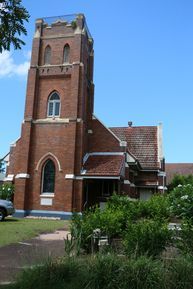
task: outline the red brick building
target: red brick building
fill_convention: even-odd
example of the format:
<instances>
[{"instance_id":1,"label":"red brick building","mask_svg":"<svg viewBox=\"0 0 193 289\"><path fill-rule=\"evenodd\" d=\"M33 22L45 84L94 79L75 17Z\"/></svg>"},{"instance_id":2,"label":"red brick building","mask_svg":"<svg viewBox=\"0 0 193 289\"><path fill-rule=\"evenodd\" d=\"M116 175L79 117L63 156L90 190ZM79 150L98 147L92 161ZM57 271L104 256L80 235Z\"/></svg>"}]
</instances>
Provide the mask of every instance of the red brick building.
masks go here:
<instances>
[{"instance_id":1,"label":"red brick building","mask_svg":"<svg viewBox=\"0 0 193 289\"><path fill-rule=\"evenodd\" d=\"M68 219L73 211L80 212L85 208L96 203L102 203L113 193L125 194L131 197L138 197L146 199L159 190L164 191L165 183L164 162L162 152L162 132L161 126L150 126L133 127L130 121L128 127L108 128L98 119L93 115L94 97L93 70L94 55L93 48L93 40L86 25L85 16L79 15L40 19L36 21L31 61L28 78L24 120L22 125L21 136L10 149L10 159L7 174L7 180L15 182L15 197L14 201L17 215L37 215L58 216Z\"/></svg>"}]
</instances>

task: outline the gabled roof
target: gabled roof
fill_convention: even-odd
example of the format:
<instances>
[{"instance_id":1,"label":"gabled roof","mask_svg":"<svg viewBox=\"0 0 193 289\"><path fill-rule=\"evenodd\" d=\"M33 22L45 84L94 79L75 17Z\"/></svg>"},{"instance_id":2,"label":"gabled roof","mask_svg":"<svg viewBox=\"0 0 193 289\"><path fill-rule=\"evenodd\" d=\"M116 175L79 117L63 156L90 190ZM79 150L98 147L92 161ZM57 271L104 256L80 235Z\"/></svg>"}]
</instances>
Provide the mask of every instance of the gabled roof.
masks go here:
<instances>
[{"instance_id":1,"label":"gabled roof","mask_svg":"<svg viewBox=\"0 0 193 289\"><path fill-rule=\"evenodd\" d=\"M129 150L137 159L140 163L143 169L144 168L151 169L155 169L159 167L158 158L158 135L157 126L139 126L135 127L116 127L110 128L122 141L126 141L127 142L127 146Z\"/></svg>"},{"instance_id":2,"label":"gabled roof","mask_svg":"<svg viewBox=\"0 0 193 289\"><path fill-rule=\"evenodd\" d=\"M167 184L169 184L175 175L193 175L193 163L166 163L165 166L167 180Z\"/></svg>"},{"instance_id":3,"label":"gabled roof","mask_svg":"<svg viewBox=\"0 0 193 289\"><path fill-rule=\"evenodd\" d=\"M83 169L82 173L86 176L119 176L122 174L122 170L124 166L125 158L124 154L120 155L107 155L103 154L103 155L98 154L94 155L90 154L92 155L89 155L83 167Z\"/></svg>"}]
</instances>

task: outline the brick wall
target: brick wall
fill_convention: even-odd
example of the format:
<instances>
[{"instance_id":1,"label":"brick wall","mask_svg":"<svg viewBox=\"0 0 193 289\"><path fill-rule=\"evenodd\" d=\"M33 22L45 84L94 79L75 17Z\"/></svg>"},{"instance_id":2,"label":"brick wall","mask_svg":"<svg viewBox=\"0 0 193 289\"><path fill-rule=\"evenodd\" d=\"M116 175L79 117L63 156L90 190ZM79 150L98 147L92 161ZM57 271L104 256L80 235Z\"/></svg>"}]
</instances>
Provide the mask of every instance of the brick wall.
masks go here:
<instances>
[{"instance_id":1,"label":"brick wall","mask_svg":"<svg viewBox=\"0 0 193 289\"><path fill-rule=\"evenodd\" d=\"M65 175L72 175L80 173L83 157L87 149L88 144L87 121L91 118L93 110L93 86L92 82L93 72L93 44L88 38L86 34L82 33L84 18L79 17L77 21L77 30L62 23L54 24L49 27L45 26L40 19L37 21L35 35L33 42L31 65L28 76L25 111L25 119L22 126L21 137L12 150L10 156L10 165L7 173L17 175L20 173L25 174L29 174L31 178L15 178L15 205L16 209L32 210L47 210L72 212L72 210L76 210L80 211L82 206L82 194L83 182L80 180L66 179ZM47 159L51 159L55 165L55 192L52 202L52 206L41 205L40 198L42 187L42 169ZM53 91L57 91L60 96L61 103L60 118L47 118L47 109L49 96ZM63 65L63 53L65 44L69 44L70 48L70 60L68 64ZM44 52L47 45L51 46L51 61L50 65L44 65ZM92 100L91 104L88 99Z\"/></svg>"}]
</instances>

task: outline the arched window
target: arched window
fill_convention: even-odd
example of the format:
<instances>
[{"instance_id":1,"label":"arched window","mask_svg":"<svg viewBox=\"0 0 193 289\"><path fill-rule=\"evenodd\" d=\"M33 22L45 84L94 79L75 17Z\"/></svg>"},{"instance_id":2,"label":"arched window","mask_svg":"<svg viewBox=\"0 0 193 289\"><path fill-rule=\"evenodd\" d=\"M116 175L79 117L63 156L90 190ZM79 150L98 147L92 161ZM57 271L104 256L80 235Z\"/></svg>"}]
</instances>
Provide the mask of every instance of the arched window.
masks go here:
<instances>
[{"instance_id":1,"label":"arched window","mask_svg":"<svg viewBox=\"0 0 193 289\"><path fill-rule=\"evenodd\" d=\"M48 102L47 116L50 117L58 117L60 114L60 98L57 92L53 92L50 96Z\"/></svg>"},{"instance_id":2,"label":"arched window","mask_svg":"<svg viewBox=\"0 0 193 289\"><path fill-rule=\"evenodd\" d=\"M55 166L53 161L49 159L50 160L47 160L43 168L42 175L42 193L54 193L55 181Z\"/></svg>"},{"instance_id":3,"label":"arched window","mask_svg":"<svg viewBox=\"0 0 193 289\"><path fill-rule=\"evenodd\" d=\"M48 46L46 46L44 54L44 63L45 65L50 64L51 64L51 48L48 44Z\"/></svg>"},{"instance_id":4,"label":"arched window","mask_svg":"<svg viewBox=\"0 0 193 289\"><path fill-rule=\"evenodd\" d=\"M70 47L67 43L64 47L63 59L63 63L69 63L70 51Z\"/></svg>"}]
</instances>

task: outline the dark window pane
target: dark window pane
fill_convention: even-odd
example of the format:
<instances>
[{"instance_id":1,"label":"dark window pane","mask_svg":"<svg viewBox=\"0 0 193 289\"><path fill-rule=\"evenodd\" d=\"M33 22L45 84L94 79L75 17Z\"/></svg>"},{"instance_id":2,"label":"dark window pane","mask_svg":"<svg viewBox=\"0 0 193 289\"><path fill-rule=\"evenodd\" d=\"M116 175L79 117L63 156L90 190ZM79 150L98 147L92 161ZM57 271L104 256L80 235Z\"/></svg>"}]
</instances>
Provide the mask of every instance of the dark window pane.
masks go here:
<instances>
[{"instance_id":1,"label":"dark window pane","mask_svg":"<svg viewBox=\"0 0 193 289\"><path fill-rule=\"evenodd\" d=\"M51 116L53 115L53 102L49 102L48 109L48 115Z\"/></svg>"},{"instance_id":2,"label":"dark window pane","mask_svg":"<svg viewBox=\"0 0 193 289\"><path fill-rule=\"evenodd\" d=\"M55 168L54 163L50 160L48 160L45 165L44 167L43 178L43 193L52 193L54 192L55 178Z\"/></svg>"},{"instance_id":3,"label":"dark window pane","mask_svg":"<svg viewBox=\"0 0 193 289\"><path fill-rule=\"evenodd\" d=\"M65 44L64 51L64 61L62 62L67 63L69 62L69 60L70 48L68 44L66 46Z\"/></svg>"},{"instance_id":4,"label":"dark window pane","mask_svg":"<svg viewBox=\"0 0 193 289\"><path fill-rule=\"evenodd\" d=\"M50 64L51 62L51 47L49 46L47 46L45 50L44 59L44 64Z\"/></svg>"},{"instance_id":5,"label":"dark window pane","mask_svg":"<svg viewBox=\"0 0 193 289\"><path fill-rule=\"evenodd\" d=\"M50 100L60 100L60 98L58 94L58 92L57 94L56 92L52 94L50 98Z\"/></svg>"},{"instance_id":6,"label":"dark window pane","mask_svg":"<svg viewBox=\"0 0 193 289\"><path fill-rule=\"evenodd\" d=\"M55 116L59 116L60 104L59 102L55 102Z\"/></svg>"}]
</instances>

